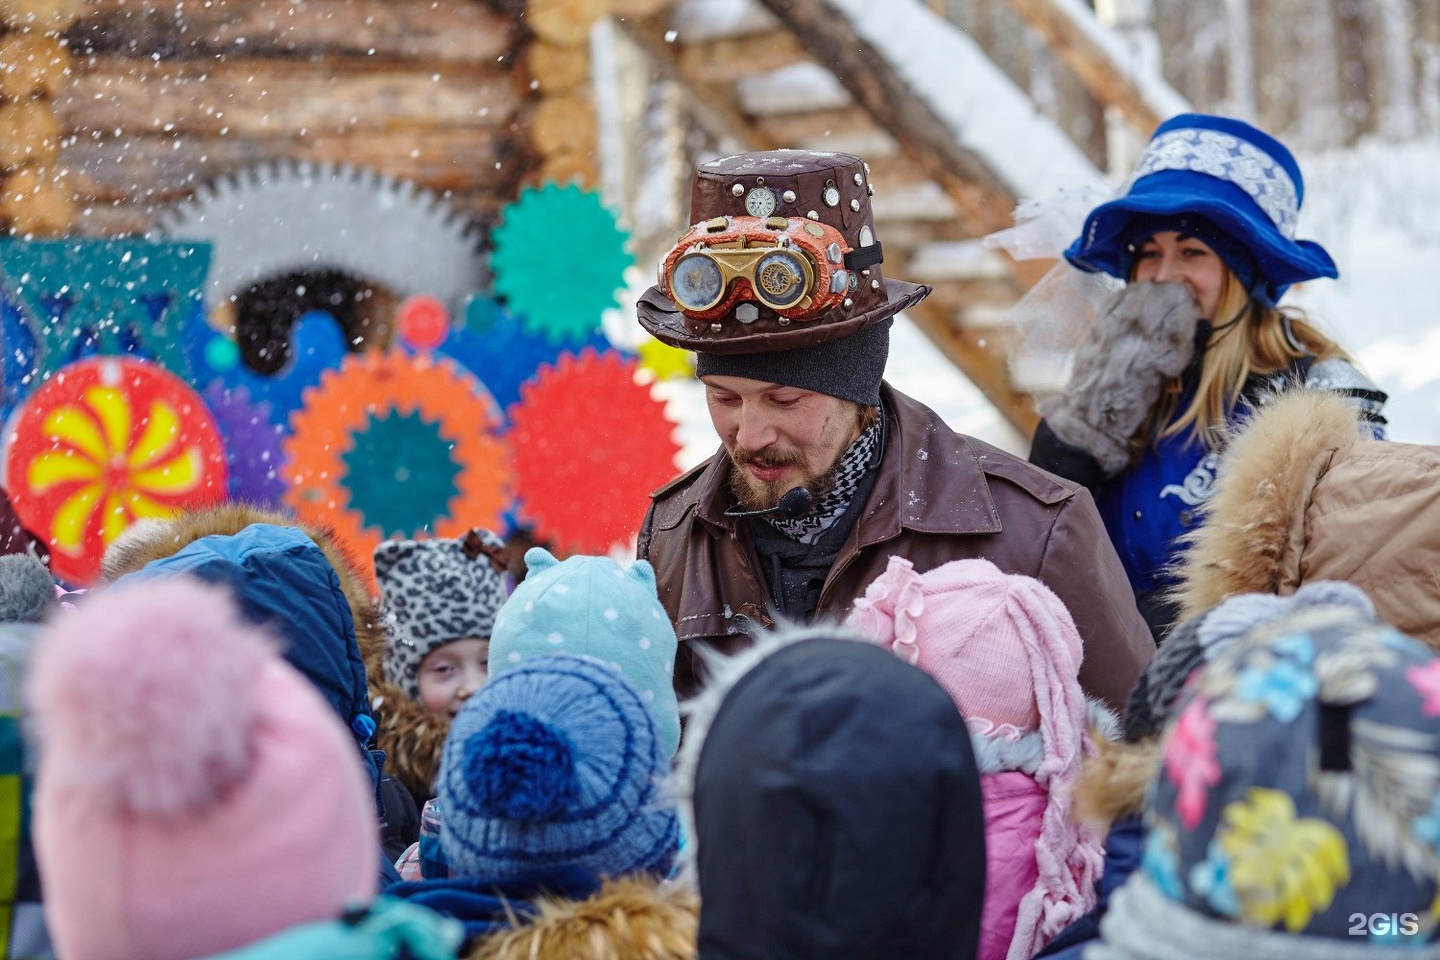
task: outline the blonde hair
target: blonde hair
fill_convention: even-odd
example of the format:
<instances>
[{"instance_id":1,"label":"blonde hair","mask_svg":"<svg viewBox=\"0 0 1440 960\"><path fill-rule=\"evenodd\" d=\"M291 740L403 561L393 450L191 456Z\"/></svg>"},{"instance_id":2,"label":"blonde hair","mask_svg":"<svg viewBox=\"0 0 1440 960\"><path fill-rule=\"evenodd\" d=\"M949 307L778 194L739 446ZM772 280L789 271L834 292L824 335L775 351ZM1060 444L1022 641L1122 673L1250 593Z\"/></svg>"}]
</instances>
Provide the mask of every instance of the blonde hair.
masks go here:
<instances>
[{"instance_id":1,"label":"blonde hair","mask_svg":"<svg viewBox=\"0 0 1440 960\"><path fill-rule=\"evenodd\" d=\"M1320 360L1335 358L1350 359L1344 350L1310 323L1301 309L1271 307L1253 298L1227 266L1224 273L1215 318L1216 325L1207 342L1198 348L1204 350L1196 392L1189 405L1175 417L1175 408L1183 389L1182 376L1169 379L1145 423L1131 442L1132 455L1137 456L1152 441L1189 432L1191 438L1212 452L1224 445L1228 417L1250 377L1280 372L1305 355Z\"/></svg>"}]
</instances>

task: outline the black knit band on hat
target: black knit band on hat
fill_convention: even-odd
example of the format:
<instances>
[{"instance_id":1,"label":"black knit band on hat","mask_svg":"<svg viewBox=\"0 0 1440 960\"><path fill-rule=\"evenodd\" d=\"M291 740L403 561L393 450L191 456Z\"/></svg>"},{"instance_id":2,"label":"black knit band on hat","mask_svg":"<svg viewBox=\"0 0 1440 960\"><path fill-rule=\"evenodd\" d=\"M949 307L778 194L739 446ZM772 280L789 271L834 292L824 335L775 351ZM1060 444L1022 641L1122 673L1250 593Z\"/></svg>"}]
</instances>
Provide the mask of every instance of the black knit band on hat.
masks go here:
<instances>
[{"instance_id":1,"label":"black knit band on hat","mask_svg":"<svg viewBox=\"0 0 1440 960\"><path fill-rule=\"evenodd\" d=\"M867 406L879 406L880 388L888 356L890 319L843 338L814 345L764 353L720 355L700 352L696 358L696 375L701 378L712 375L735 376L817 392Z\"/></svg>"}]
</instances>

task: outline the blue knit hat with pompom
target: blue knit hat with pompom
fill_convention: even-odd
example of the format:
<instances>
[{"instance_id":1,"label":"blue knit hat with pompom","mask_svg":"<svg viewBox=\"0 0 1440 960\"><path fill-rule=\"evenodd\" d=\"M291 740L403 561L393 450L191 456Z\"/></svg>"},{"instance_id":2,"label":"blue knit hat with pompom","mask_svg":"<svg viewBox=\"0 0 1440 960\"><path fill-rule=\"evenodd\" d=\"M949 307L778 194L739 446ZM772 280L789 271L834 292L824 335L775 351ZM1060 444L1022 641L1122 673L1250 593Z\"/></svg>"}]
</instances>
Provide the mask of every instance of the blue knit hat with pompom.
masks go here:
<instances>
[{"instance_id":1,"label":"blue knit hat with pompom","mask_svg":"<svg viewBox=\"0 0 1440 960\"><path fill-rule=\"evenodd\" d=\"M440 841L452 876L505 881L564 866L581 867L603 878L642 872L664 877L673 865L680 837L676 810L660 789L670 764L648 707L634 687L610 665L587 657L556 654L537 658L490 680L456 715L443 751L437 797L443 816Z\"/></svg>"}]
</instances>

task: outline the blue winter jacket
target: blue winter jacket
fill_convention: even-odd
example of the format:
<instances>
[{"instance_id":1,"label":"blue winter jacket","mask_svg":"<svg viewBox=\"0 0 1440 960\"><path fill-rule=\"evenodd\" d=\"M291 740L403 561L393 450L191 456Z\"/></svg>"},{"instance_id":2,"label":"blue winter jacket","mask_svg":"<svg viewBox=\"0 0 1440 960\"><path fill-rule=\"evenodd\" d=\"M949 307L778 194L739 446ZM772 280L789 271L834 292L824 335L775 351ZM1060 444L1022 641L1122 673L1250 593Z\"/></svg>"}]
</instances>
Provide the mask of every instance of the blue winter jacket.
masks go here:
<instances>
[{"instance_id":1,"label":"blue winter jacket","mask_svg":"<svg viewBox=\"0 0 1440 960\"><path fill-rule=\"evenodd\" d=\"M1092 456L1058 439L1042 420L1034 438L1030 462L1088 487L1144 614L1159 640L1167 629L1174 611L1167 608L1164 591L1176 583L1175 564L1184 545L1184 537L1201 519L1203 506L1212 494L1222 454L1208 449L1188 431L1151 443L1139 460L1121 473L1107 479ZM1316 363L1304 357L1283 373L1251 377L1227 418L1231 430L1237 429L1271 393L1297 385L1340 392L1359 408L1369 430L1378 439L1384 438L1382 409L1386 396L1345 360L1332 360ZM1175 409L1185 410L1193 396L1193 387L1178 398Z\"/></svg>"}]
</instances>

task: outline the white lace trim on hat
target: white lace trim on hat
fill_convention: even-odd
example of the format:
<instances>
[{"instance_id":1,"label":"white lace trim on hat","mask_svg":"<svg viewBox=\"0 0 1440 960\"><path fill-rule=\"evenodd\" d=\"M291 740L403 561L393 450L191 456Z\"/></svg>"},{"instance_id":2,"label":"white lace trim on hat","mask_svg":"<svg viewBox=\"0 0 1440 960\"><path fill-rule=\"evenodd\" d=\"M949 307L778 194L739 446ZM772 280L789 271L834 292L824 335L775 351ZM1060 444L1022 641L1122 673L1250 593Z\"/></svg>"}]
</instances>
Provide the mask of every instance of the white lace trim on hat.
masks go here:
<instances>
[{"instance_id":1,"label":"white lace trim on hat","mask_svg":"<svg viewBox=\"0 0 1440 960\"><path fill-rule=\"evenodd\" d=\"M1125 189L1143 177L1160 171L1185 170L1209 175L1237 185L1251 197L1287 239L1294 239L1298 215L1298 191L1287 170L1269 154L1242 138L1211 129L1185 128L1171 130L1154 138L1143 151Z\"/></svg>"}]
</instances>

